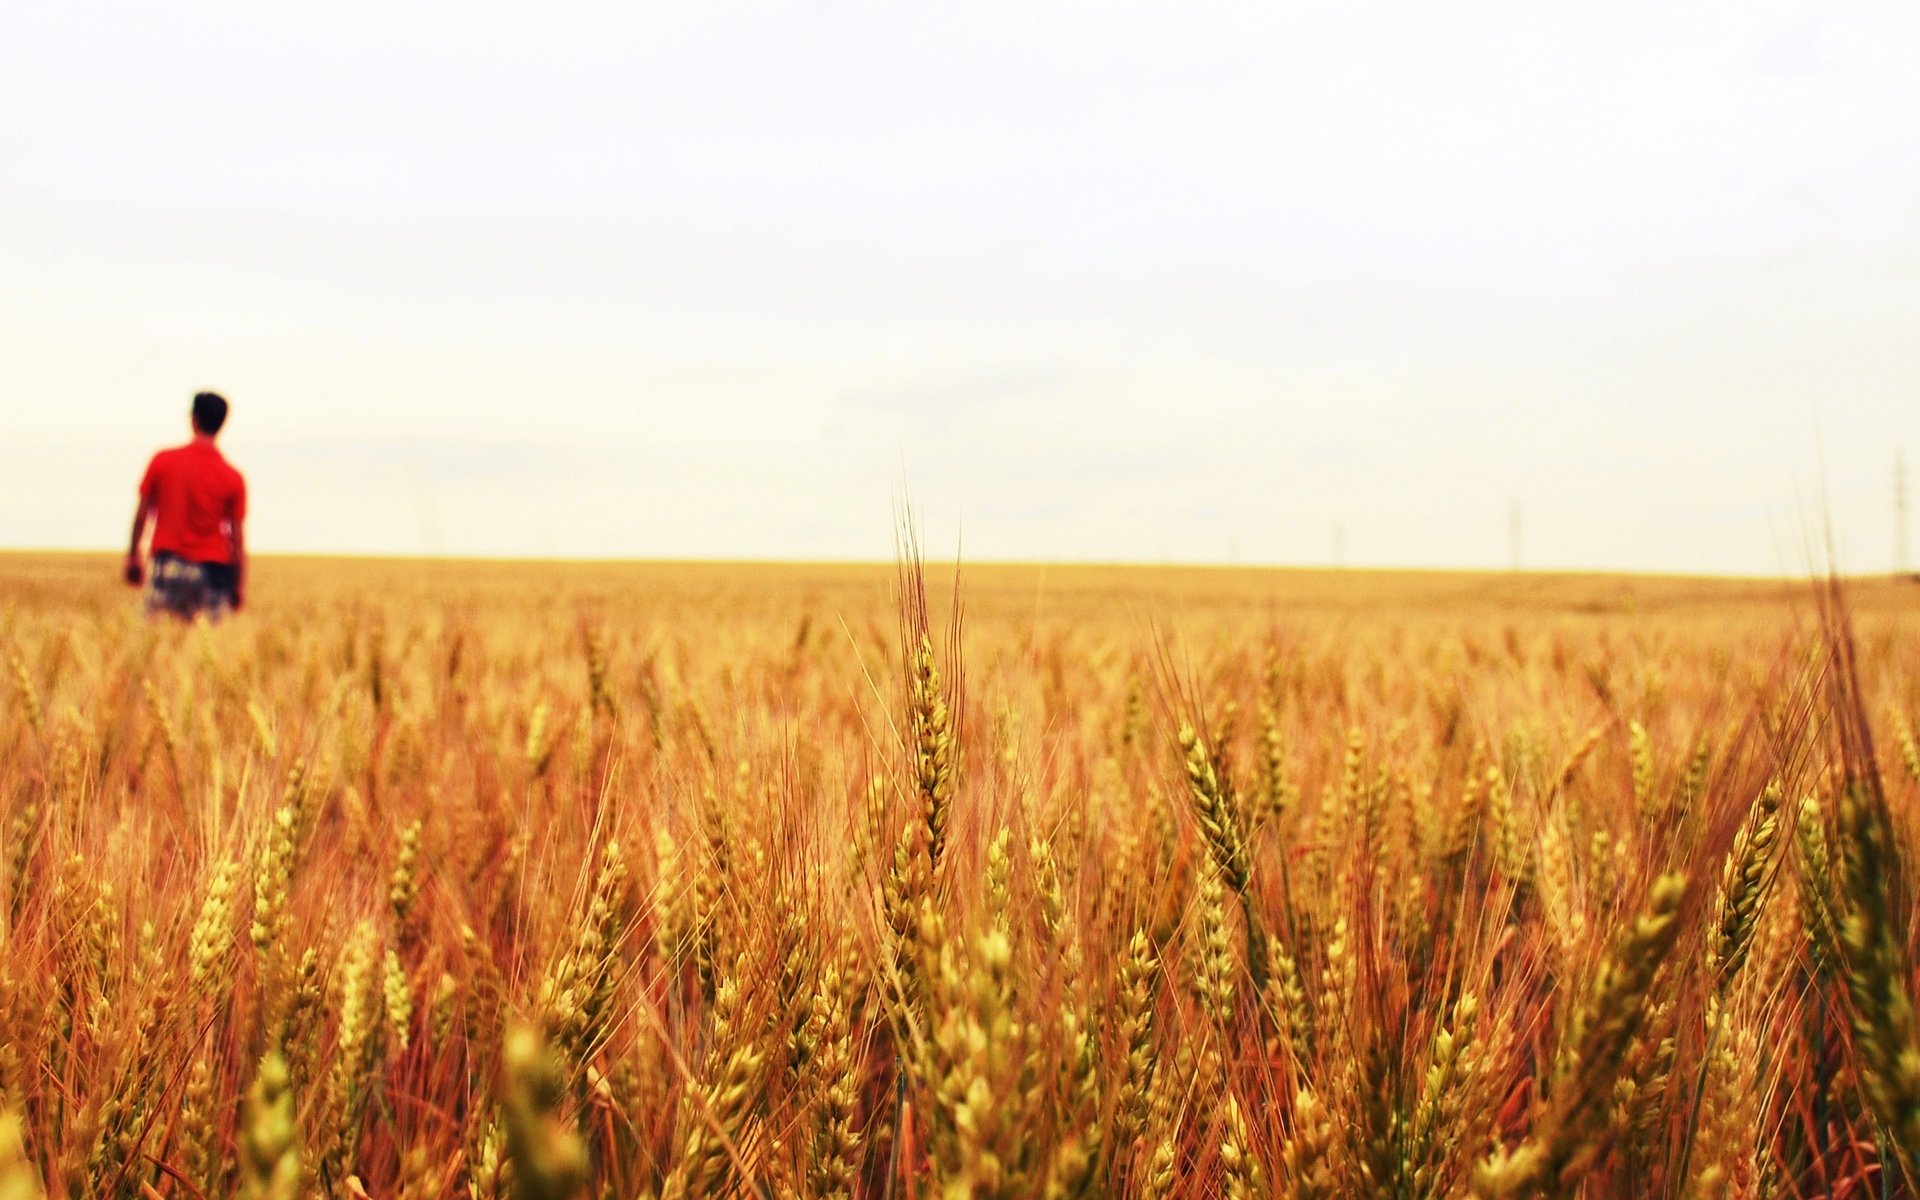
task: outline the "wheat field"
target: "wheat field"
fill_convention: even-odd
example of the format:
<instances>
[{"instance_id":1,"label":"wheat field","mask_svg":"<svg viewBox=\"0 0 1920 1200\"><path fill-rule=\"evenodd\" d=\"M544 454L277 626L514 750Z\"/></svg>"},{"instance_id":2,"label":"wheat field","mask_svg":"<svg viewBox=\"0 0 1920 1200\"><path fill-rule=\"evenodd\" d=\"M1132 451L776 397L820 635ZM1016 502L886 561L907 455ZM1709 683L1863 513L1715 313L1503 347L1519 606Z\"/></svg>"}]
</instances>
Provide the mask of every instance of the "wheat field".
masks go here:
<instances>
[{"instance_id":1,"label":"wheat field","mask_svg":"<svg viewBox=\"0 0 1920 1200\"><path fill-rule=\"evenodd\" d=\"M1777 1197L1914 1195L1920 1141L1914 880L1920 589L1638 578L1015 567L644 565L262 560L246 615L216 627L149 623L100 557L0 557L0 1197L248 1198L879 1197Z\"/></svg>"}]
</instances>

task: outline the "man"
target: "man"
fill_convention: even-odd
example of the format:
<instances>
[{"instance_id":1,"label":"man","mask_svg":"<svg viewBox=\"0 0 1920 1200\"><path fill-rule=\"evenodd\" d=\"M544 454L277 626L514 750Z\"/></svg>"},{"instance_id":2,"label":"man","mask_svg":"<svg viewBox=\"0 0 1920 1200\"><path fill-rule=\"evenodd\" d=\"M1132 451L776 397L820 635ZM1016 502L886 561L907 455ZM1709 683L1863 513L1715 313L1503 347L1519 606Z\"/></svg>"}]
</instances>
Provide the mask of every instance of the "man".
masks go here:
<instances>
[{"instance_id":1,"label":"man","mask_svg":"<svg viewBox=\"0 0 1920 1200\"><path fill-rule=\"evenodd\" d=\"M228 401L214 392L201 392L194 397L192 412L193 440L185 445L161 451L153 457L141 483L124 575L130 587L142 584L141 542L152 518L151 573L145 602L148 613L166 612L187 620L204 612L211 620L244 607L246 568L243 528L247 502L244 477L224 459L214 442L228 415Z\"/></svg>"}]
</instances>

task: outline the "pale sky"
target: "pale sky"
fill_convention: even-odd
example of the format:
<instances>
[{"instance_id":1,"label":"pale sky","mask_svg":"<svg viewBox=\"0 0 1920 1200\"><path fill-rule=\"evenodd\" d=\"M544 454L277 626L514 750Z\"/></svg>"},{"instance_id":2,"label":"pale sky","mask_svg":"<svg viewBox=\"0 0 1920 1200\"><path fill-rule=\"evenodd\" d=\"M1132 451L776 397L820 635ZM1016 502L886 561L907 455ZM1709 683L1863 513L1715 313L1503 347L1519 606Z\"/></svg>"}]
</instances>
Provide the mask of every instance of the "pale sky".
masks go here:
<instances>
[{"instance_id":1,"label":"pale sky","mask_svg":"<svg viewBox=\"0 0 1920 1200\"><path fill-rule=\"evenodd\" d=\"M250 543L260 551L885 559L903 489L935 548L971 558L1327 564L1341 539L1347 564L1505 567L1516 497L1527 567L1794 572L1823 484L1850 570L1892 565L1894 455L1920 463L1920 10L1910 4L695 4L91 3L9 0L0 24L0 547L121 546L146 455L183 437L190 394L214 387L235 405L223 447L251 481Z\"/></svg>"}]
</instances>

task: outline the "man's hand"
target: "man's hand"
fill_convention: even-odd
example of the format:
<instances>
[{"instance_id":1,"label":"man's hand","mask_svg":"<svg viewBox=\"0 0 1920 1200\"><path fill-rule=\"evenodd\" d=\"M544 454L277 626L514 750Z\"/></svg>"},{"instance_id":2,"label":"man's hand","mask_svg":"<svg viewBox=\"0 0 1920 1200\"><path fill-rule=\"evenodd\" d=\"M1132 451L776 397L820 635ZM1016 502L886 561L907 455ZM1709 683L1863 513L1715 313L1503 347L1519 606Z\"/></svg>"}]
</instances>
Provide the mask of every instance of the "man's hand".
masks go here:
<instances>
[{"instance_id":1,"label":"man's hand","mask_svg":"<svg viewBox=\"0 0 1920 1200\"><path fill-rule=\"evenodd\" d=\"M237 613L245 608L245 589L243 584L236 584L232 592L231 603L232 611Z\"/></svg>"},{"instance_id":2,"label":"man's hand","mask_svg":"<svg viewBox=\"0 0 1920 1200\"><path fill-rule=\"evenodd\" d=\"M138 555L130 553L125 559L123 577L127 585L137 587L144 582L144 572L142 563Z\"/></svg>"}]
</instances>

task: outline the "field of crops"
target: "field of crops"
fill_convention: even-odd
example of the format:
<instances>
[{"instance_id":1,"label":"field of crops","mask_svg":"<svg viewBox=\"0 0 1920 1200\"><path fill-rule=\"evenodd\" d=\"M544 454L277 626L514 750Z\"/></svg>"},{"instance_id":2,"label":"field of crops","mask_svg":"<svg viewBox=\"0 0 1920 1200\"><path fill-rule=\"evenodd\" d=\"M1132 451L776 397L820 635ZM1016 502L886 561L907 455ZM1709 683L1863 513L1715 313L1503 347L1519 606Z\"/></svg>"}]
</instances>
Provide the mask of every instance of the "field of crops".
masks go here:
<instances>
[{"instance_id":1,"label":"field of crops","mask_svg":"<svg viewBox=\"0 0 1920 1200\"><path fill-rule=\"evenodd\" d=\"M1814 587L1627 578L976 567L771 567L261 561L244 616L214 628L145 622L106 558L4 556L0 584L0 1195L128 1198L1001 1197L1911 1196L1920 1147L1912 817L1920 770L1909 722L1920 712L1920 588L1859 583L1840 614Z\"/></svg>"}]
</instances>

